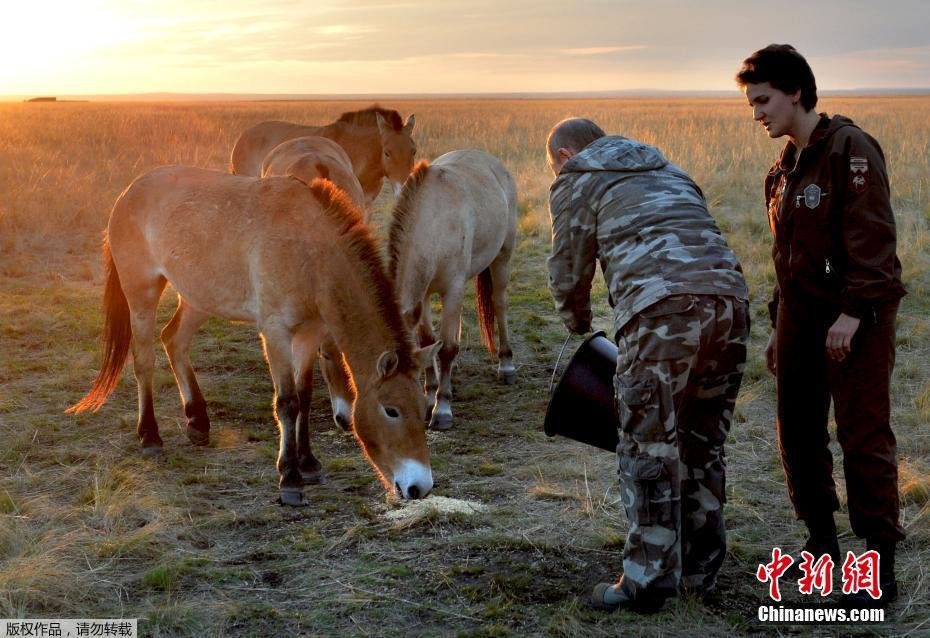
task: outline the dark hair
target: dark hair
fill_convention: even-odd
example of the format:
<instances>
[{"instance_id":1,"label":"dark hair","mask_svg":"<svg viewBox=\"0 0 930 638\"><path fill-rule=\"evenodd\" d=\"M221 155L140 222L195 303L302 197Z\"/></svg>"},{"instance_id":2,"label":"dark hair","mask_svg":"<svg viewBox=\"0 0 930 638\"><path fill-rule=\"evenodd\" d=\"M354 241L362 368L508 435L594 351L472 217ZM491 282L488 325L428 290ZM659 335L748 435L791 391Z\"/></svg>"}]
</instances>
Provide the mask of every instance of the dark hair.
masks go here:
<instances>
[{"instance_id":1,"label":"dark hair","mask_svg":"<svg viewBox=\"0 0 930 638\"><path fill-rule=\"evenodd\" d=\"M812 70L805 59L793 46L785 44L771 44L757 51L743 61L742 67L735 77L737 84L742 87L751 84L769 83L775 88L785 93L792 93L801 90L800 102L807 112L816 106L818 100L815 80Z\"/></svg>"}]
</instances>

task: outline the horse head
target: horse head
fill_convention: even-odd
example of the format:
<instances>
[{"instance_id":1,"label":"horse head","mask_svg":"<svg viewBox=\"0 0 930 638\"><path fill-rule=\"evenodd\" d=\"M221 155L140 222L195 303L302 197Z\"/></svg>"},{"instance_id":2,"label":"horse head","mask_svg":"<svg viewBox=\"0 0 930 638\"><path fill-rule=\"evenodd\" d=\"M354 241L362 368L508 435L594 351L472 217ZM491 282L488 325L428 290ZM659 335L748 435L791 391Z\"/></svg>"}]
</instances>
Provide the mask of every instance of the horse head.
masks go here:
<instances>
[{"instance_id":1,"label":"horse head","mask_svg":"<svg viewBox=\"0 0 930 638\"><path fill-rule=\"evenodd\" d=\"M381 159L383 173L393 185L395 195L399 195L402 185L413 168L416 151L416 145L411 135L415 122L415 117L412 113L400 127L393 126L378 112L376 116L381 139L382 154ZM399 116L396 121L399 125Z\"/></svg>"},{"instance_id":2,"label":"horse head","mask_svg":"<svg viewBox=\"0 0 930 638\"><path fill-rule=\"evenodd\" d=\"M366 381L360 381L353 417L355 435L388 491L394 489L404 499L423 498L432 490L433 482L425 430L426 400L418 380L423 362L435 356L435 345L417 351L418 367L410 370L401 370L396 352L384 351L378 359L375 373Z\"/></svg>"}]
</instances>

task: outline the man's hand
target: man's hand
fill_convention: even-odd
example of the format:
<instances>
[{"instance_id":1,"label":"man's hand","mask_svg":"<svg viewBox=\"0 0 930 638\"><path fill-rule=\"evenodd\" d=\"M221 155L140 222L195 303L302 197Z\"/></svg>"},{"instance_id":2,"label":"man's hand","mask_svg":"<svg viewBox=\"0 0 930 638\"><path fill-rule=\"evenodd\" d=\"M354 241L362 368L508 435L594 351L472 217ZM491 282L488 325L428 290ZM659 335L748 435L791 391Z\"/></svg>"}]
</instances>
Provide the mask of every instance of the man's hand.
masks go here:
<instances>
[{"instance_id":1,"label":"man's hand","mask_svg":"<svg viewBox=\"0 0 930 638\"><path fill-rule=\"evenodd\" d=\"M584 335L591 331L591 325L588 323L574 323L570 324L565 324L569 332L575 335L583 336Z\"/></svg>"},{"instance_id":2,"label":"man's hand","mask_svg":"<svg viewBox=\"0 0 930 638\"><path fill-rule=\"evenodd\" d=\"M860 324L860 319L841 313L828 332L825 345L829 359L838 362L842 362L851 351L851 341Z\"/></svg>"},{"instance_id":3,"label":"man's hand","mask_svg":"<svg viewBox=\"0 0 930 638\"><path fill-rule=\"evenodd\" d=\"M776 331L774 328L771 333L765 349L765 359L768 370L774 375L776 374Z\"/></svg>"}]
</instances>

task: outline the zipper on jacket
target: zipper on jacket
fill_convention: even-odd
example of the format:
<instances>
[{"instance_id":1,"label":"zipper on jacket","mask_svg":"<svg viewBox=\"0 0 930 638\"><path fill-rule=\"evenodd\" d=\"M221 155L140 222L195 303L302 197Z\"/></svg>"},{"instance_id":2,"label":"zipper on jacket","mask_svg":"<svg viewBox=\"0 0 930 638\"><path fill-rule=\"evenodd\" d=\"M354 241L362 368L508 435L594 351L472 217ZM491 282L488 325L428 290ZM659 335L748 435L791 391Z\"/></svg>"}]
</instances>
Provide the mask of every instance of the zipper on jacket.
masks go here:
<instances>
[{"instance_id":1,"label":"zipper on jacket","mask_svg":"<svg viewBox=\"0 0 930 638\"><path fill-rule=\"evenodd\" d=\"M832 275L833 271L833 269L830 260L827 258L825 258L825 274L828 276Z\"/></svg>"}]
</instances>

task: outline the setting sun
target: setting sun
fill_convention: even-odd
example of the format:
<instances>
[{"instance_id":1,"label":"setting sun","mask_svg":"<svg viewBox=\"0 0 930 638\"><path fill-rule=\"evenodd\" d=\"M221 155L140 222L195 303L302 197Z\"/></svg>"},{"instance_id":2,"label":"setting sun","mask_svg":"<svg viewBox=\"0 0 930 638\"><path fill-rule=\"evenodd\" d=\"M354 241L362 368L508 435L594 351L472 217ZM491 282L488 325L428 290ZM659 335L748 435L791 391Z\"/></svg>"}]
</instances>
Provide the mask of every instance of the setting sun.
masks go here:
<instances>
[{"instance_id":1,"label":"setting sun","mask_svg":"<svg viewBox=\"0 0 930 638\"><path fill-rule=\"evenodd\" d=\"M125 46L138 38L140 34L139 27L117 11L119 4L98 0L84 3L49 2L9 3L3 9L3 19L0 23L0 56L5 62L0 68L0 92L56 89L60 86L68 86L67 90L79 91L81 86L68 79L84 82L93 74L96 55ZM56 78L55 84L50 84L48 78Z\"/></svg>"},{"instance_id":2,"label":"setting sun","mask_svg":"<svg viewBox=\"0 0 930 638\"><path fill-rule=\"evenodd\" d=\"M0 23L0 97L122 95L145 93L318 95L341 94L609 93L613 91L733 91L732 74L741 54L758 43L790 40L823 70L817 81L825 89L926 87L929 83L930 49L926 44L918 9L887 12L875 5L849 11L836 0L811 5L800 25L788 11L770 15L763 8L724 1L710 3L664 2L673 19L656 20L652 3L643 0L585 5L542 0L537 2L476 0L436 3L377 0L278 0L272 3L228 0L222 4L208 0L119 0L5 2ZM826 34L817 26L828 22L836 27ZM755 25L747 38L746 24Z\"/></svg>"}]
</instances>

